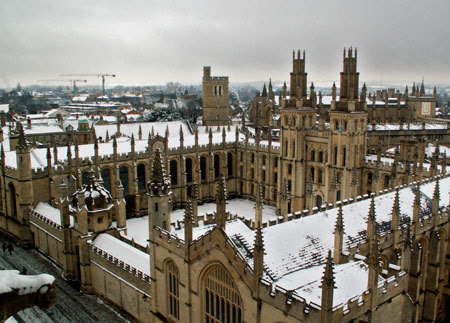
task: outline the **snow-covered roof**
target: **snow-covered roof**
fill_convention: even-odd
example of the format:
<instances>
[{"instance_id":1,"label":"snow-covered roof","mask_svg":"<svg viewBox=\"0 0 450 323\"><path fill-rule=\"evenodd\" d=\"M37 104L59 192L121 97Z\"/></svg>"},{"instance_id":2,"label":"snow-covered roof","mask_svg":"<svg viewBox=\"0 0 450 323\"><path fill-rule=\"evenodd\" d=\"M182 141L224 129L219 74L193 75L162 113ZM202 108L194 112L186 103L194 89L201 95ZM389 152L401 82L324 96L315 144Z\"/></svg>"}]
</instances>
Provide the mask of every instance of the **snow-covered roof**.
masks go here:
<instances>
[{"instance_id":1,"label":"snow-covered roof","mask_svg":"<svg viewBox=\"0 0 450 323\"><path fill-rule=\"evenodd\" d=\"M0 112L8 113L9 111L9 104L0 104Z\"/></svg>"},{"instance_id":2,"label":"snow-covered roof","mask_svg":"<svg viewBox=\"0 0 450 323\"><path fill-rule=\"evenodd\" d=\"M149 276L150 274L150 257L148 253L145 253L134 247L106 233L104 233L97 236L93 242L93 246L98 248L121 261L129 265L139 271Z\"/></svg>"},{"instance_id":3,"label":"snow-covered roof","mask_svg":"<svg viewBox=\"0 0 450 323\"><path fill-rule=\"evenodd\" d=\"M383 131L392 130L400 130L400 124L376 124L375 126L375 130L380 131L385 130ZM439 130L446 129L447 125L443 123L425 123L425 129L428 130ZM422 123L414 123L412 124L404 124L403 126L403 130L421 130L422 128ZM368 130L374 130L371 128L373 128L371 124L368 124Z\"/></svg>"},{"instance_id":4,"label":"snow-covered roof","mask_svg":"<svg viewBox=\"0 0 450 323\"><path fill-rule=\"evenodd\" d=\"M58 126L56 125L48 125L44 126L32 125L31 129L29 129L26 127L24 127L24 131L25 135L37 135L42 134L57 133L61 133L65 131Z\"/></svg>"},{"instance_id":5,"label":"snow-covered roof","mask_svg":"<svg viewBox=\"0 0 450 323\"><path fill-rule=\"evenodd\" d=\"M368 282L368 266L362 261L356 261L343 264L335 265L334 271L335 283L336 288L333 294L333 306L345 303L350 299L356 296L362 295L367 288ZM292 273L285 276L277 282L277 285L289 291L294 291L308 302L312 302L319 305L321 304L321 291L322 279L325 267L325 264ZM378 281L379 286L387 280L379 274Z\"/></svg>"},{"instance_id":6,"label":"snow-covered roof","mask_svg":"<svg viewBox=\"0 0 450 323\"><path fill-rule=\"evenodd\" d=\"M61 221L60 210L57 208L55 208L49 204L41 201L36 206L32 211L41 218L49 221L59 226L63 225L62 224ZM73 226L74 222L73 216L70 216L70 225Z\"/></svg>"},{"instance_id":7,"label":"snow-covered roof","mask_svg":"<svg viewBox=\"0 0 450 323\"><path fill-rule=\"evenodd\" d=\"M47 285L52 285L55 279L53 276L47 274L31 275L21 275L18 270L0 270L0 294L8 293L12 292L17 291L19 295L23 295L37 292L44 293L50 289Z\"/></svg>"}]
</instances>

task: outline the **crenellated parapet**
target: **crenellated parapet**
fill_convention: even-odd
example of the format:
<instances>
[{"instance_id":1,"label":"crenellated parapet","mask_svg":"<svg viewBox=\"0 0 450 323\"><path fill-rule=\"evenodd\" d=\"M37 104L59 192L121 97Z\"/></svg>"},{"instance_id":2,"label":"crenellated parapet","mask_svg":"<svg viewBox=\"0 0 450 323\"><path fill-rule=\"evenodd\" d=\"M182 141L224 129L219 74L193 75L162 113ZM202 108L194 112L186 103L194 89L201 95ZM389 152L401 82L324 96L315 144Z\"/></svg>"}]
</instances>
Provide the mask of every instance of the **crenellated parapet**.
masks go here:
<instances>
[{"instance_id":1,"label":"crenellated parapet","mask_svg":"<svg viewBox=\"0 0 450 323\"><path fill-rule=\"evenodd\" d=\"M146 294L150 297L150 288L151 282L150 277L146 274L127 263L115 257L101 249L91 244L89 250L90 262L96 265L103 270L108 271L126 281L137 289Z\"/></svg>"}]
</instances>

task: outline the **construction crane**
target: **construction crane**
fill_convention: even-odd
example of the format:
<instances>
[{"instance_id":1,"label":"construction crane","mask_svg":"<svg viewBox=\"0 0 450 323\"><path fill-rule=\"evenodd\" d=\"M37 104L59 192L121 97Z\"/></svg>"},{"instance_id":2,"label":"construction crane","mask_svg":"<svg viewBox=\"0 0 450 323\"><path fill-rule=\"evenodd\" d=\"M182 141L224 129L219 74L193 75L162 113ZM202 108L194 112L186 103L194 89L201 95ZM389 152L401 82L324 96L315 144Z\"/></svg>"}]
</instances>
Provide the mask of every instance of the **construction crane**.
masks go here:
<instances>
[{"instance_id":1,"label":"construction crane","mask_svg":"<svg viewBox=\"0 0 450 323\"><path fill-rule=\"evenodd\" d=\"M92 76L101 77L102 79L102 95L104 98L105 94L105 78L108 77L116 77L116 74L60 74L60 76Z\"/></svg>"},{"instance_id":2,"label":"construction crane","mask_svg":"<svg viewBox=\"0 0 450 323\"><path fill-rule=\"evenodd\" d=\"M73 95L75 96L77 92L77 88L76 85L78 82L82 82L86 83L88 81L84 79L53 79L51 80L38 80L38 82L57 82L61 83L68 82L72 83L73 87Z\"/></svg>"}]
</instances>

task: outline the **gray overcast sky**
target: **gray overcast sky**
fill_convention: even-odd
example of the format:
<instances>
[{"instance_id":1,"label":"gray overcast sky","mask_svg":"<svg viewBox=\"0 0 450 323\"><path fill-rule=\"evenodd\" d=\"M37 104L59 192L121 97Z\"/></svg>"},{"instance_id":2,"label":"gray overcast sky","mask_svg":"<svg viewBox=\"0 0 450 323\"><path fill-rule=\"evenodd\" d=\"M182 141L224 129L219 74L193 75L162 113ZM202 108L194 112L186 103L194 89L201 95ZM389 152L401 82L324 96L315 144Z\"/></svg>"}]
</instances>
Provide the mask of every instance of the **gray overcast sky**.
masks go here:
<instances>
[{"instance_id":1,"label":"gray overcast sky","mask_svg":"<svg viewBox=\"0 0 450 323\"><path fill-rule=\"evenodd\" d=\"M158 84L170 81L201 83L202 65L212 65L212 75L229 75L232 82L273 79L288 80L291 69L291 49L305 49L308 80L338 80L342 64L342 50L344 46L357 46L360 79L370 81L420 80L423 75L426 81L450 82L450 0L387 1L381 0L363 1L331 0L327 1L289 0L267 1L212 1L150 1L121 0L97 1L4 0L0 8L0 87L13 86L18 82L29 84L41 79L58 78L59 73L115 73L119 76L113 82L117 84ZM98 79L90 79L90 84L100 83Z\"/></svg>"}]
</instances>

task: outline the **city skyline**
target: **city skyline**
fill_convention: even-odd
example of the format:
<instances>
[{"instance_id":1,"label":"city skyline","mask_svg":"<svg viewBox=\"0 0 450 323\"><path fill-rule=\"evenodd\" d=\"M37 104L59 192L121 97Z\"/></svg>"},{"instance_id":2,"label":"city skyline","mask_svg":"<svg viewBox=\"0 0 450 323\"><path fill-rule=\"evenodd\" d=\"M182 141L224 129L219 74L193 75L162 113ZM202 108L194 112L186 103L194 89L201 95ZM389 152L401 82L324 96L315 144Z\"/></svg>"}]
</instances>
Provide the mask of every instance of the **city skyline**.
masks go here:
<instances>
[{"instance_id":1,"label":"city skyline","mask_svg":"<svg viewBox=\"0 0 450 323\"><path fill-rule=\"evenodd\" d=\"M449 10L444 1L408 5L398 2L381 1L374 4L346 1L336 3L329 1L301 3L286 0L282 5L266 1L240 3L232 1L226 3L198 1L194 4L172 2L156 3L130 1L125 4L118 2L86 2L62 3L42 0L38 5L31 2L7 3L2 9L0 26L4 32L3 43L4 50L0 54L0 88L15 86L19 82L23 84L38 84L40 79L54 79L65 73L116 73L118 78L108 80L110 84L163 84L167 81L199 84L203 65L211 65L218 75L228 75L232 83L265 80L289 80L292 50L305 50L308 81L338 80L342 64L342 51L344 47L357 47L361 81L384 82L416 82L424 77L426 83L448 83L450 67L448 56L450 45L445 33L450 24L446 18ZM94 85L100 81L91 78L88 84Z\"/></svg>"}]
</instances>

